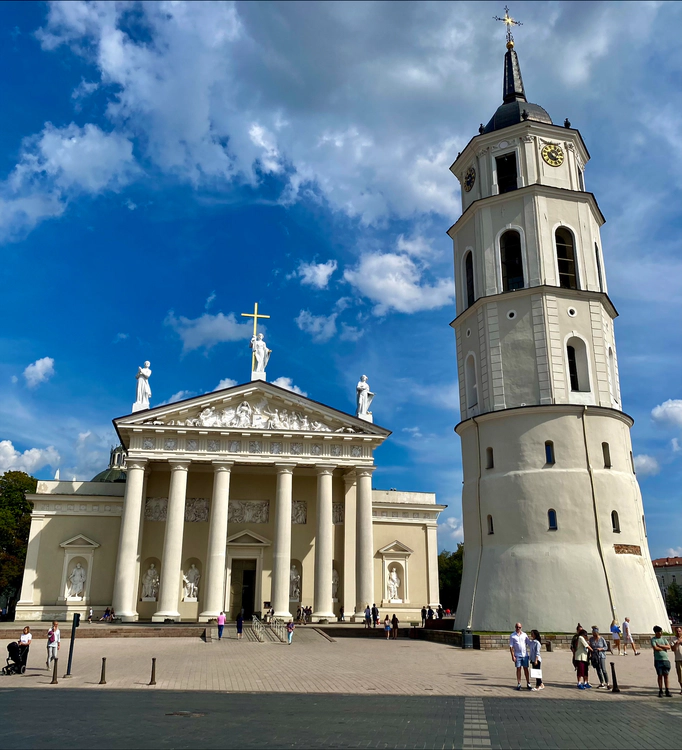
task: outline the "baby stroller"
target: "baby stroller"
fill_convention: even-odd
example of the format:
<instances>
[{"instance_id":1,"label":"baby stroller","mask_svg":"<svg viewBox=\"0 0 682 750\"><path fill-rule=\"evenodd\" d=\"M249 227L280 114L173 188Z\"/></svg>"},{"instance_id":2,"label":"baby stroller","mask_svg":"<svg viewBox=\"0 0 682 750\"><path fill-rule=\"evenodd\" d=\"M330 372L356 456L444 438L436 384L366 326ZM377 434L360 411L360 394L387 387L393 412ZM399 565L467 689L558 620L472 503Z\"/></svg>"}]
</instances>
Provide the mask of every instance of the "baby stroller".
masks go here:
<instances>
[{"instance_id":1,"label":"baby stroller","mask_svg":"<svg viewBox=\"0 0 682 750\"><path fill-rule=\"evenodd\" d=\"M6 666L2 668L2 675L24 674L26 667L29 650L30 646L22 646L16 642L12 642L7 645L8 656L6 662Z\"/></svg>"}]
</instances>

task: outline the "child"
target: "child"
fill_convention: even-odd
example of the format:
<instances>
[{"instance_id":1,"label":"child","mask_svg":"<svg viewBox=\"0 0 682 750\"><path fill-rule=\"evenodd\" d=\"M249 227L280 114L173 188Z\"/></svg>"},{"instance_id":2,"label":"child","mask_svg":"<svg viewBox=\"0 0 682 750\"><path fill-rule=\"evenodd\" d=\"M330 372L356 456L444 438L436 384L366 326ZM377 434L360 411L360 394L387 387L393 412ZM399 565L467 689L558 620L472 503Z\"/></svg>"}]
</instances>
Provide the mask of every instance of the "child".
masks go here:
<instances>
[{"instance_id":1,"label":"child","mask_svg":"<svg viewBox=\"0 0 682 750\"><path fill-rule=\"evenodd\" d=\"M542 669L541 644L541 637L539 632L535 629L530 632L530 654L529 652L531 666L536 669ZM536 677L536 686L532 688L532 691L538 691L544 689L542 677Z\"/></svg>"},{"instance_id":2,"label":"child","mask_svg":"<svg viewBox=\"0 0 682 750\"><path fill-rule=\"evenodd\" d=\"M292 620L290 620L287 625L286 627L287 633L287 639L288 645L291 645L295 626Z\"/></svg>"},{"instance_id":3,"label":"child","mask_svg":"<svg viewBox=\"0 0 682 750\"><path fill-rule=\"evenodd\" d=\"M668 641L662 637L662 628L659 626L654 626L654 636L651 640L651 645L654 652L654 664L656 671L659 690L658 697L663 697L663 685L665 682L665 697L672 697L669 688L669 682L670 662L666 653L670 648Z\"/></svg>"}]
</instances>

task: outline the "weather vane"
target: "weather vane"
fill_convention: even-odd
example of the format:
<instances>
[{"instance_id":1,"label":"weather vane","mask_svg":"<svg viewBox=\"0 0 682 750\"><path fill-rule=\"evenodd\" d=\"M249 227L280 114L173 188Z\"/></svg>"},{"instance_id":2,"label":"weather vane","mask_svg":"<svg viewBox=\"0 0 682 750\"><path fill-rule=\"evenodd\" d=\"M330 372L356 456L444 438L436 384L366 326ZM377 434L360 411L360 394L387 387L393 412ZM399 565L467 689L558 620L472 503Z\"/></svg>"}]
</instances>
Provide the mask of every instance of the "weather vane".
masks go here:
<instances>
[{"instance_id":1,"label":"weather vane","mask_svg":"<svg viewBox=\"0 0 682 750\"><path fill-rule=\"evenodd\" d=\"M494 20L504 22L506 26L506 33L507 47L510 48L514 46L514 41L512 31L512 26L519 26L524 24L515 20L509 16L509 10L506 5L504 9L505 13L505 17L493 16Z\"/></svg>"}]
</instances>

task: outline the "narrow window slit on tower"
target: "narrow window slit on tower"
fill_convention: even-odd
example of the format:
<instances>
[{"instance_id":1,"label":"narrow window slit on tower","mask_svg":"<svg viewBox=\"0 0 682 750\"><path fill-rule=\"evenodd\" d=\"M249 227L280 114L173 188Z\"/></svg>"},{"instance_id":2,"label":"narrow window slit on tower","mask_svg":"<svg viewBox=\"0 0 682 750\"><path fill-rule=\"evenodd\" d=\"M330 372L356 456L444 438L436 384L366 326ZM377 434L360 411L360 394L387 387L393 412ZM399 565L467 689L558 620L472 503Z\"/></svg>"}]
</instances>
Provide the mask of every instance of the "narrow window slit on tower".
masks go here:
<instances>
[{"instance_id":1,"label":"narrow window slit on tower","mask_svg":"<svg viewBox=\"0 0 682 750\"><path fill-rule=\"evenodd\" d=\"M468 252L465 259L466 290L467 302L467 307L471 306L475 301L474 275L473 266L473 257L471 252Z\"/></svg>"},{"instance_id":2,"label":"narrow window slit on tower","mask_svg":"<svg viewBox=\"0 0 682 750\"><path fill-rule=\"evenodd\" d=\"M572 346L567 346L567 352L571 390L574 391L580 391L577 370L575 348Z\"/></svg>"},{"instance_id":3,"label":"narrow window slit on tower","mask_svg":"<svg viewBox=\"0 0 682 750\"><path fill-rule=\"evenodd\" d=\"M561 227L556 230L555 234L557 261L559 277L559 286L563 288L572 289L577 289L577 282L574 243L572 233L565 228Z\"/></svg>"},{"instance_id":4,"label":"narrow window slit on tower","mask_svg":"<svg viewBox=\"0 0 682 750\"><path fill-rule=\"evenodd\" d=\"M497 181L500 194L515 190L518 188L517 171L516 154L512 152L496 158L497 176Z\"/></svg>"},{"instance_id":5,"label":"narrow window slit on tower","mask_svg":"<svg viewBox=\"0 0 682 750\"><path fill-rule=\"evenodd\" d=\"M546 463L552 466L555 462L554 445L552 441L545 441L545 453Z\"/></svg>"},{"instance_id":6,"label":"narrow window slit on tower","mask_svg":"<svg viewBox=\"0 0 682 750\"><path fill-rule=\"evenodd\" d=\"M494 468L494 463L493 448L489 446L486 450L486 469L490 469Z\"/></svg>"},{"instance_id":7,"label":"narrow window slit on tower","mask_svg":"<svg viewBox=\"0 0 682 750\"><path fill-rule=\"evenodd\" d=\"M612 529L614 533L620 533L619 515L618 515L617 511L613 510L611 514Z\"/></svg>"},{"instance_id":8,"label":"narrow window slit on tower","mask_svg":"<svg viewBox=\"0 0 682 750\"><path fill-rule=\"evenodd\" d=\"M599 288L599 291L602 292L604 291L601 263L598 245L595 242L595 255L597 272Z\"/></svg>"},{"instance_id":9,"label":"narrow window slit on tower","mask_svg":"<svg viewBox=\"0 0 682 750\"><path fill-rule=\"evenodd\" d=\"M631 467L633 474L636 474L636 470L634 460L632 451L630 451L630 457Z\"/></svg>"},{"instance_id":10,"label":"narrow window slit on tower","mask_svg":"<svg viewBox=\"0 0 682 750\"><path fill-rule=\"evenodd\" d=\"M557 515L555 509L550 509L548 512L548 527L550 531L554 531L558 529L557 519Z\"/></svg>"},{"instance_id":11,"label":"narrow window slit on tower","mask_svg":"<svg viewBox=\"0 0 682 750\"><path fill-rule=\"evenodd\" d=\"M509 230L502 235L500 239L500 257L502 276L502 286L504 292L511 291L524 288L525 284L524 277L520 235L517 231Z\"/></svg>"},{"instance_id":12,"label":"narrow window slit on tower","mask_svg":"<svg viewBox=\"0 0 682 750\"><path fill-rule=\"evenodd\" d=\"M487 516L487 520L488 534L490 535L494 534L493 517L490 515Z\"/></svg>"},{"instance_id":13,"label":"narrow window slit on tower","mask_svg":"<svg viewBox=\"0 0 682 750\"><path fill-rule=\"evenodd\" d=\"M603 442L602 447L604 463L604 468L610 469L612 466L610 454L610 448L608 442Z\"/></svg>"}]
</instances>

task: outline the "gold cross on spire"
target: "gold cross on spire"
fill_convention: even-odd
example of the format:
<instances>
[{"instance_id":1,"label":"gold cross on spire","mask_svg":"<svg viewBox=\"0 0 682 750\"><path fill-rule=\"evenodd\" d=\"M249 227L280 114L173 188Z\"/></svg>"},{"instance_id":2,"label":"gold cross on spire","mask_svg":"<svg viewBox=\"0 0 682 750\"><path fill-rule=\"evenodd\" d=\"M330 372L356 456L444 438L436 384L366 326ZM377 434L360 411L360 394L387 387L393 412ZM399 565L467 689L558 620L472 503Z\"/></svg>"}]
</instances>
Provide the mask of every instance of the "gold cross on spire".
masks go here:
<instances>
[{"instance_id":1,"label":"gold cross on spire","mask_svg":"<svg viewBox=\"0 0 682 750\"><path fill-rule=\"evenodd\" d=\"M505 13L505 17L493 16L494 20L504 22L506 26L506 32L507 48L510 49L514 47L514 41L512 33L512 27L516 25L524 25L509 16L509 10L506 5L504 9Z\"/></svg>"},{"instance_id":2,"label":"gold cross on spire","mask_svg":"<svg viewBox=\"0 0 682 750\"><path fill-rule=\"evenodd\" d=\"M258 319L268 319L271 317L268 315L258 314L258 303L256 302L254 306L254 313L242 313L241 316L246 317L252 317L254 321L253 337L257 337L257 327ZM252 355L252 371L255 370L255 351Z\"/></svg>"}]
</instances>

